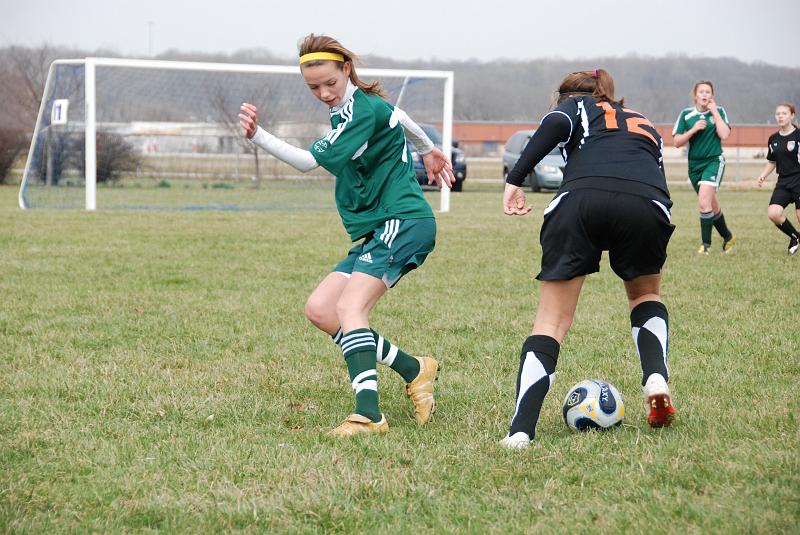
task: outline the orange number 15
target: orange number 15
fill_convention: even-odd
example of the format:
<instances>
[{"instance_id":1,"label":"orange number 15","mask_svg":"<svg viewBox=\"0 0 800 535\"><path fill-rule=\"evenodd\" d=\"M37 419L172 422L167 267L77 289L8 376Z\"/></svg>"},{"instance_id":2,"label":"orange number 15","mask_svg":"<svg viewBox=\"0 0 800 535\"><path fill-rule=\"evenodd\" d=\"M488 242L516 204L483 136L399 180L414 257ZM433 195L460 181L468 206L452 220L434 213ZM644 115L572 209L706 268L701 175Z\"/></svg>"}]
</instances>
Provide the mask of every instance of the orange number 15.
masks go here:
<instances>
[{"instance_id":1,"label":"orange number 15","mask_svg":"<svg viewBox=\"0 0 800 535\"><path fill-rule=\"evenodd\" d=\"M654 136L649 132L641 128L642 125L647 125L654 129L656 128L640 113L623 107L623 111L638 115L634 117L629 117L625 119L627 130L632 133L643 135L649 138L654 144L659 145ZM616 110L606 101L595 103L604 110L604 120L607 129L618 129L617 116Z\"/></svg>"}]
</instances>

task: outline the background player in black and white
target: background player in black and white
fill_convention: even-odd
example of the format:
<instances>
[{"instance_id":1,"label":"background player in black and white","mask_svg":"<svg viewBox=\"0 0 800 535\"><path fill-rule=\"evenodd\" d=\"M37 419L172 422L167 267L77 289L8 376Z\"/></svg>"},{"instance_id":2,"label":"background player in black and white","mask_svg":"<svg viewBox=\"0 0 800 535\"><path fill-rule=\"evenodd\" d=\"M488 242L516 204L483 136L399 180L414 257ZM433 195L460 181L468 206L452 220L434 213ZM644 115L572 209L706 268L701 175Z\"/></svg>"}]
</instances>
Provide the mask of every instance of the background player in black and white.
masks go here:
<instances>
[{"instance_id":1,"label":"background player in black and white","mask_svg":"<svg viewBox=\"0 0 800 535\"><path fill-rule=\"evenodd\" d=\"M521 185L534 166L557 145L561 147L566 163L563 185L545 211L540 237L542 249L540 297L532 332L522 346L517 383L516 405L508 434L500 444L513 448L527 447L534 435L543 401L554 379L560 346L571 325L585 276L598 270L602 250L608 250L612 270L623 279L629 305L632 332L643 371L642 382L651 427L668 426L675 415L667 382L668 313L660 298L661 270L666 258L666 246L675 227L669 222L671 203L662 165L662 140L653 126L641 113L623 107L622 99L615 101L613 77L603 69L571 73L566 76L559 87L558 106L544 117L513 170L508 175L503 200L504 212L509 215L526 215L529 211Z\"/></svg>"},{"instance_id":2,"label":"background player in black and white","mask_svg":"<svg viewBox=\"0 0 800 535\"><path fill-rule=\"evenodd\" d=\"M767 164L757 180L760 188L771 171L777 169L778 179L768 207L768 217L778 228L790 238L788 249L788 255L795 255L800 247L800 235L784 214L784 210L790 203L794 203L797 218L800 223L800 131L795 123L796 109L794 105L789 103L782 103L776 107L775 116L780 130L771 135L768 141Z\"/></svg>"}]
</instances>

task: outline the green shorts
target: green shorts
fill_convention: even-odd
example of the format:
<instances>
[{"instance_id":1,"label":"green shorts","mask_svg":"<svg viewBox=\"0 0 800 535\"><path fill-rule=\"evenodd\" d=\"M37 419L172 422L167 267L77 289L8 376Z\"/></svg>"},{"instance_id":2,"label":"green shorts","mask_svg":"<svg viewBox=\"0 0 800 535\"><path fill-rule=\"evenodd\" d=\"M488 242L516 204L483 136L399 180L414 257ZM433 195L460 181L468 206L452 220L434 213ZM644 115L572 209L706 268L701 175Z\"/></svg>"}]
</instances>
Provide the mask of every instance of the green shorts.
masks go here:
<instances>
[{"instance_id":1,"label":"green shorts","mask_svg":"<svg viewBox=\"0 0 800 535\"><path fill-rule=\"evenodd\" d=\"M725 165L725 161L723 155L718 156L699 161L690 161L688 169L689 179L696 193L699 192L699 187L701 183L713 186L717 189L719 189L724 173Z\"/></svg>"},{"instance_id":2,"label":"green shorts","mask_svg":"<svg viewBox=\"0 0 800 535\"><path fill-rule=\"evenodd\" d=\"M435 247L436 223L434 218L404 220L396 219L388 220L365 237L363 242L353 247L345 258L336 265L333 271L342 273L348 276L354 272L364 273L381 279L387 287L391 288L407 273L421 265Z\"/></svg>"}]
</instances>

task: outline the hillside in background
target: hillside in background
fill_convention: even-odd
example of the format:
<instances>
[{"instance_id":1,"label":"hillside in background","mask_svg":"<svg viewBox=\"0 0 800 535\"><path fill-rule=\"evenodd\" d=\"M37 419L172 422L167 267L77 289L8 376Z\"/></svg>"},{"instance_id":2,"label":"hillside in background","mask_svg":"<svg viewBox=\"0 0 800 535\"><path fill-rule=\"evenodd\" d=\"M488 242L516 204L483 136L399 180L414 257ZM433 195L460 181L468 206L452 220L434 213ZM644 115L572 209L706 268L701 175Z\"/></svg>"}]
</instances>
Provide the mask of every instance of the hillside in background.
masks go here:
<instances>
[{"instance_id":1,"label":"hillside in background","mask_svg":"<svg viewBox=\"0 0 800 535\"><path fill-rule=\"evenodd\" d=\"M774 121L774 106L781 101L800 102L800 70L758 63L745 63L731 58L707 59L674 56L661 58L633 57L598 58L576 61L558 60L505 61L501 60L488 63L475 61L402 63L378 58L369 58L369 64L451 70L455 71L455 112L459 120L481 120L536 121L551 107L556 89L566 72L603 67L615 77L617 97L624 97L627 105L645 114L654 122L673 122L681 109L691 104L691 89L696 80L707 79L714 81L718 104L724 106L734 122L763 124Z\"/></svg>"},{"instance_id":2,"label":"hillside in background","mask_svg":"<svg viewBox=\"0 0 800 535\"><path fill-rule=\"evenodd\" d=\"M483 62L474 60L454 61L398 61L381 57L364 57L362 64L367 67L451 70L455 71L455 119L474 121L536 121L549 109L554 98L554 91L564 74L570 71L604 67L615 77L618 97L624 97L627 105L647 115L655 123L673 122L679 110L691 104L690 94L693 83L703 78L714 81L718 103L725 107L733 123L765 124L774 122L773 114L776 103L786 101L800 103L800 69L775 66L763 63L747 63L729 58L700 58L680 56L654 57L629 56L571 61L559 59L521 61L501 60ZM57 58L95 56L120 56L107 50L83 51L50 46L33 49L20 47L0 47L0 99L4 104L0 114L0 126L32 126L49 62ZM170 50L159 55L154 59L267 64L293 64L295 59L277 57L265 49L251 49L229 54L205 54Z\"/></svg>"}]
</instances>

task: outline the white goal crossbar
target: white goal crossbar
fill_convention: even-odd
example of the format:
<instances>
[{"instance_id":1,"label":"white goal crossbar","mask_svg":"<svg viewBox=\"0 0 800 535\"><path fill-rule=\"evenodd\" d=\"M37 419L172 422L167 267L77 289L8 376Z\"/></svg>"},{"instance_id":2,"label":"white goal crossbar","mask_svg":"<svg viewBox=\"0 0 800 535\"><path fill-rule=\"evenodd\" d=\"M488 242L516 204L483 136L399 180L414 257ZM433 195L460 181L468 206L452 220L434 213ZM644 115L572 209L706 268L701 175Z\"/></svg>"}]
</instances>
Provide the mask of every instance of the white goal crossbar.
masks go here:
<instances>
[{"instance_id":1,"label":"white goal crossbar","mask_svg":"<svg viewBox=\"0 0 800 535\"><path fill-rule=\"evenodd\" d=\"M53 61L51 65L39 111L39 117L32 139L36 141L43 115L46 111L47 97L51 89L53 71L56 65L84 65L85 76L85 210L96 210L97 161L96 156L96 71L97 67L123 67L145 69L162 69L177 70L267 74L271 73L286 74L300 74L300 66L235 64L131 59L99 58L91 57L83 59ZM359 75L371 77L395 77L440 79L444 81L442 121L442 149L447 153L446 147L452 147L453 105L454 76L452 71L385 69L366 69L359 69ZM33 155L34 146L32 141L19 196L19 204L22 209L27 208L23 195ZM440 200L440 212L448 212L450 207L450 190L443 185Z\"/></svg>"}]
</instances>

